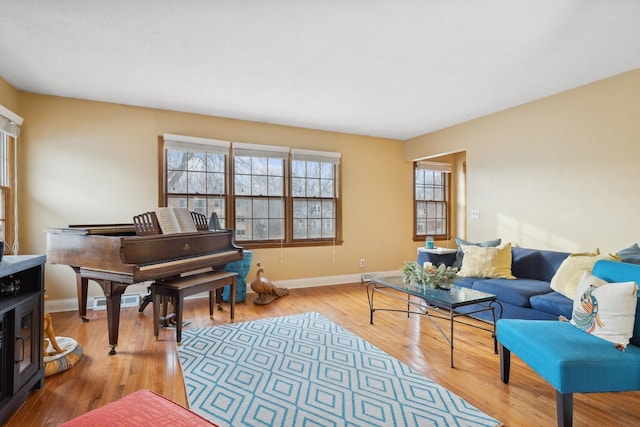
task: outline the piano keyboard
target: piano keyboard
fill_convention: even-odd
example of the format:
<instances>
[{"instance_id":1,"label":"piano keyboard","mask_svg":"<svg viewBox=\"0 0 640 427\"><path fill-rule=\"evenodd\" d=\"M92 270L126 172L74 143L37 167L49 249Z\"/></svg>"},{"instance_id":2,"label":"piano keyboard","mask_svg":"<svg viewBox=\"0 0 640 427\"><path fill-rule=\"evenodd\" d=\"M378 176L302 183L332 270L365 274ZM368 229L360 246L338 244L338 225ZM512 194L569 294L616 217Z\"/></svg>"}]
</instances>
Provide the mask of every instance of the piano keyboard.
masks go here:
<instances>
[{"instance_id":1,"label":"piano keyboard","mask_svg":"<svg viewBox=\"0 0 640 427\"><path fill-rule=\"evenodd\" d=\"M182 264L186 264L197 263L202 261L213 260L226 256L235 254L238 252L233 250L218 252L217 253L204 255L185 258L162 262L152 263L139 266L139 271L147 271L155 269L167 267L178 266Z\"/></svg>"}]
</instances>

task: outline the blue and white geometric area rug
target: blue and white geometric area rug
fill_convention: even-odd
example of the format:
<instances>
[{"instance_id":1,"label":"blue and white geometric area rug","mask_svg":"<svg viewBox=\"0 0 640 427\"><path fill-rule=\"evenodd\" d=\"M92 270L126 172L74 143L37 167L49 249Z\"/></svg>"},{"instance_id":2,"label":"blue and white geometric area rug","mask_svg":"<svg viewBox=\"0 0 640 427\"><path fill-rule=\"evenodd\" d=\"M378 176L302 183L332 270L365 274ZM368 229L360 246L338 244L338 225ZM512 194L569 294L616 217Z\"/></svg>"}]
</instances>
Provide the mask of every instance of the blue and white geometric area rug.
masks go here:
<instances>
[{"instance_id":1,"label":"blue and white geometric area rug","mask_svg":"<svg viewBox=\"0 0 640 427\"><path fill-rule=\"evenodd\" d=\"M461 398L423 376L376 347L317 313L294 315L183 331L182 345L177 348L185 381L190 409L221 426L500 426L500 422L477 409Z\"/></svg>"}]
</instances>

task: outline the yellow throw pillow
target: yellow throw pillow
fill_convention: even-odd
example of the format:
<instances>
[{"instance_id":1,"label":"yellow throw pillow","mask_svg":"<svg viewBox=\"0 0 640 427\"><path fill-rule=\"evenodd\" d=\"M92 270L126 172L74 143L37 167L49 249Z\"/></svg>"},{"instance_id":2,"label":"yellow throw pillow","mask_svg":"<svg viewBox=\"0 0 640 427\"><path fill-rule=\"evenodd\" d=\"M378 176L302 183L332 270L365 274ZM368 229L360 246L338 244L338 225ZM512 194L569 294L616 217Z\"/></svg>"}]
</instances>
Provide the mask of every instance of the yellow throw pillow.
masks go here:
<instances>
[{"instance_id":1,"label":"yellow throw pillow","mask_svg":"<svg viewBox=\"0 0 640 427\"><path fill-rule=\"evenodd\" d=\"M511 243L507 243L496 247L485 247L460 245L464 254L461 268L458 274L464 277L477 277L496 278L515 279L511 272L512 257L511 248Z\"/></svg>"},{"instance_id":2,"label":"yellow throw pillow","mask_svg":"<svg viewBox=\"0 0 640 427\"><path fill-rule=\"evenodd\" d=\"M575 253L568 256L561 264L550 282L550 288L573 300L576 298L576 293L579 282L584 272L590 273L596 261L603 259L616 261L620 259L610 254L601 254L598 248L593 253Z\"/></svg>"}]
</instances>

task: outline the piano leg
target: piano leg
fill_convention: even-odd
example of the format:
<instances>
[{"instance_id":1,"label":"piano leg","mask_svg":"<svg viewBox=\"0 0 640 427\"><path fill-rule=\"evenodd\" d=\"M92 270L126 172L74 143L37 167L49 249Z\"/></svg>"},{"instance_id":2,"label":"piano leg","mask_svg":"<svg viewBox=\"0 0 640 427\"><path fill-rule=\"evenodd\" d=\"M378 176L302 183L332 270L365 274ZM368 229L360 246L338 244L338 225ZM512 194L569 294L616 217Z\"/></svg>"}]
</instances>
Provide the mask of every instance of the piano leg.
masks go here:
<instances>
[{"instance_id":1,"label":"piano leg","mask_svg":"<svg viewBox=\"0 0 640 427\"><path fill-rule=\"evenodd\" d=\"M128 285L123 283L108 280L94 279L101 287L106 297L106 303L108 327L109 339L109 344L111 348L108 355L115 355L118 338L121 303L121 297Z\"/></svg>"},{"instance_id":2,"label":"piano leg","mask_svg":"<svg viewBox=\"0 0 640 427\"><path fill-rule=\"evenodd\" d=\"M91 320L86 317L87 308L88 286L88 279L82 277L80 273L80 269L74 266L73 268L76 274L77 294L78 302L79 316L83 322L87 322Z\"/></svg>"},{"instance_id":3,"label":"piano leg","mask_svg":"<svg viewBox=\"0 0 640 427\"><path fill-rule=\"evenodd\" d=\"M223 309L221 305L223 289L220 288L215 290L215 299L217 306L218 310L222 310ZM211 315L213 316L213 312Z\"/></svg>"}]
</instances>

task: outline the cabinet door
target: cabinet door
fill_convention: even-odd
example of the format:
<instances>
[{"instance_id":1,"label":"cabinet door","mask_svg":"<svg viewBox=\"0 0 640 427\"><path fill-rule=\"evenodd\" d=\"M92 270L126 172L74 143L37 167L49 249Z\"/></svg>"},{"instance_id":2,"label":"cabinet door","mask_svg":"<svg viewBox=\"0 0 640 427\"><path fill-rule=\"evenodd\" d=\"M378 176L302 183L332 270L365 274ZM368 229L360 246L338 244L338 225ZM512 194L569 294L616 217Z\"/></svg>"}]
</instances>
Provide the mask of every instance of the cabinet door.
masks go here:
<instances>
[{"instance_id":1,"label":"cabinet door","mask_svg":"<svg viewBox=\"0 0 640 427\"><path fill-rule=\"evenodd\" d=\"M16 306L15 328L16 330L14 361L15 359L14 390L18 390L24 384L39 370L42 365L42 348L43 344L41 336L41 302L42 296L38 294L29 297Z\"/></svg>"}]
</instances>

